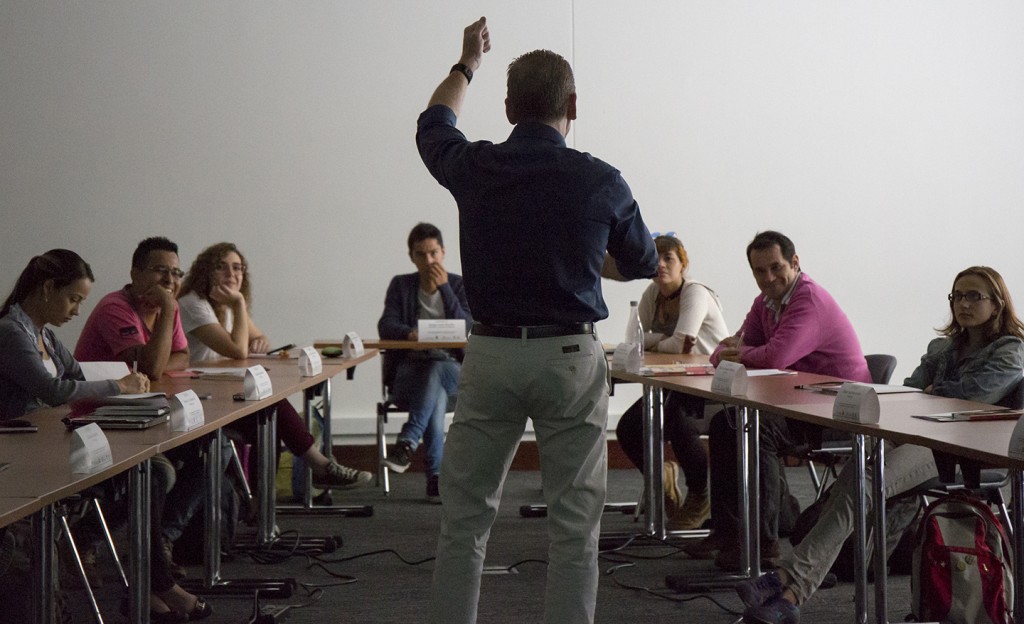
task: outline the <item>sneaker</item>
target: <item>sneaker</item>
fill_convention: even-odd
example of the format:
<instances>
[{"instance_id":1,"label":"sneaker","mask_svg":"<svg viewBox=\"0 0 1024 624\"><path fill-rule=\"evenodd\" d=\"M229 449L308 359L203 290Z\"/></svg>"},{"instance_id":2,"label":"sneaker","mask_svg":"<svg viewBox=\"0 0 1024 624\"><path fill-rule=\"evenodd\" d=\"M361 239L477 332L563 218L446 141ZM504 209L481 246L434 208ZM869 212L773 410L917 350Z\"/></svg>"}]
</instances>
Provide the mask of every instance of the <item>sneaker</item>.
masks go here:
<instances>
[{"instance_id":1,"label":"sneaker","mask_svg":"<svg viewBox=\"0 0 1024 624\"><path fill-rule=\"evenodd\" d=\"M740 568L740 548L737 543L726 548L721 549L715 557L715 566L725 571L738 571ZM771 569L776 567L773 559L780 557L779 545L778 541L766 542L762 541L761 546L760 567L763 569Z\"/></svg>"},{"instance_id":2,"label":"sneaker","mask_svg":"<svg viewBox=\"0 0 1024 624\"><path fill-rule=\"evenodd\" d=\"M187 576L187 572L184 567L177 563L173 559L173 543L165 537L162 541L161 554L167 569L175 579L183 579Z\"/></svg>"},{"instance_id":3,"label":"sneaker","mask_svg":"<svg viewBox=\"0 0 1024 624\"><path fill-rule=\"evenodd\" d=\"M314 474L312 481L314 486L320 489L348 489L366 486L372 482L373 476L370 472L358 470L342 465L332 459L322 474L318 475Z\"/></svg>"},{"instance_id":4,"label":"sneaker","mask_svg":"<svg viewBox=\"0 0 1024 624\"><path fill-rule=\"evenodd\" d=\"M688 492L682 505L670 518L667 524L667 529L671 531L696 530L702 528L704 524L711 516L709 492L706 488L703 492Z\"/></svg>"},{"instance_id":5,"label":"sneaker","mask_svg":"<svg viewBox=\"0 0 1024 624\"><path fill-rule=\"evenodd\" d=\"M441 504L441 500L439 492L439 475L431 475L427 478L426 489L426 498L429 503L436 504Z\"/></svg>"},{"instance_id":6,"label":"sneaker","mask_svg":"<svg viewBox=\"0 0 1024 624\"><path fill-rule=\"evenodd\" d=\"M756 607L781 595L784 588L777 573L773 571L763 574L755 579L749 579L736 584L735 590L746 607Z\"/></svg>"},{"instance_id":7,"label":"sneaker","mask_svg":"<svg viewBox=\"0 0 1024 624\"><path fill-rule=\"evenodd\" d=\"M665 461L663 469L664 511L666 517L671 518L678 512L681 507L683 496L678 484L680 468L679 464L673 461Z\"/></svg>"},{"instance_id":8,"label":"sneaker","mask_svg":"<svg viewBox=\"0 0 1024 624\"><path fill-rule=\"evenodd\" d=\"M681 547L681 550L694 559L711 559L715 557L715 553L722 549L724 546L717 532L713 532L705 538L697 542L690 543Z\"/></svg>"},{"instance_id":9,"label":"sneaker","mask_svg":"<svg viewBox=\"0 0 1024 624\"><path fill-rule=\"evenodd\" d=\"M799 608L785 599L780 595L759 606L747 608L743 614L743 622L751 624L798 624L800 620Z\"/></svg>"},{"instance_id":10,"label":"sneaker","mask_svg":"<svg viewBox=\"0 0 1024 624\"><path fill-rule=\"evenodd\" d=\"M392 471L399 473L403 473L410 467L412 458L413 451L411 445L406 441L400 440L394 445L389 446L388 451L388 456L384 461Z\"/></svg>"}]
</instances>

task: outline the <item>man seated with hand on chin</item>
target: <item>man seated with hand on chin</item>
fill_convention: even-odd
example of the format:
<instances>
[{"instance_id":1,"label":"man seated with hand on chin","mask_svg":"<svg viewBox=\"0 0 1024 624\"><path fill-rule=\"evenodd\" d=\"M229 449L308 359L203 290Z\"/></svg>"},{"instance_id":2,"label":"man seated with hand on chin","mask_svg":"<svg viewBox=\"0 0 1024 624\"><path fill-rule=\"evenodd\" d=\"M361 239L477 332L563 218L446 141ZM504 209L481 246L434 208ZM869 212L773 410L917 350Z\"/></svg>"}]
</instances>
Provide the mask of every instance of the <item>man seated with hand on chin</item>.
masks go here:
<instances>
[{"instance_id":1,"label":"man seated with hand on chin","mask_svg":"<svg viewBox=\"0 0 1024 624\"><path fill-rule=\"evenodd\" d=\"M182 328L176 299L183 275L179 265L177 244L163 237L151 237L140 242L132 256L131 282L122 288L103 297L88 318L76 346L75 358L81 361L123 361L156 381L166 370L185 370L189 361L188 343ZM174 577L184 577L184 570L172 560L170 547L161 539L165 511L186 515L195 510L202 496L203 481L182 475L200 473L202 466L198 451L198 441L192 441L153 458L155 480L151 495L151 601L153 622L193 621L211 616L213 610L203 599L189 593L175 583Z\"/></svg>"},{"instance_id":2,"label":"man seated with hand on chin","mask_svg":"<svg viewBox=\"0 0 1024 624\"><path fill-rule=\"evenodd\" d=\"M389 449L386 463L393 470L402 474L410 467L413 454L422 439L426 447L426 497L429 502L440 503L439 476L444 440L444 423L449 397L454 395L459 382L463 353L461 349L430 349L426 350L390 350L383 354L383 380L390 390L392 400L408 408L409 418L402 428L396 444ZM469 325L472 320L461 276L447 271L444 266L445 251L441 231L430 223L419 223L411 230L407 242L409 256L418 272L395 276L388 287L384 311L378 323L379 337L390 340L418 340L418 319L462 319Z\"/></svg>"},{"instance_id":3,"label":"man seated with hand on chin","mask_svg":"<svg viewBox=\"0 0 1024 624\"><path fill-rule=\"evenodd\" d=\"M803 272L792 240L779 232L765 231L757 234L747 248L748 262L761 294L756 298L738 333L722 341L710 358L716 367L722 360L738 362L749 368L778 368L826 375L859 382L871 382L870 376L857 335L845 314L828 292ZM736 423L733 413L722 411L712 419L709 429L711 464L711 504L713 533L702 541L684 550L694 558L710 558L717 550L716 566L728 570L738 569L740 562L736 444ZM760 554L765 566L778 555L778 526L783 474L780 470L779 452L809 442L820 440L821 428L807 423L792 421L775 414L761 413L759 422L760 526Z\"/></svg>"}]
</instances>

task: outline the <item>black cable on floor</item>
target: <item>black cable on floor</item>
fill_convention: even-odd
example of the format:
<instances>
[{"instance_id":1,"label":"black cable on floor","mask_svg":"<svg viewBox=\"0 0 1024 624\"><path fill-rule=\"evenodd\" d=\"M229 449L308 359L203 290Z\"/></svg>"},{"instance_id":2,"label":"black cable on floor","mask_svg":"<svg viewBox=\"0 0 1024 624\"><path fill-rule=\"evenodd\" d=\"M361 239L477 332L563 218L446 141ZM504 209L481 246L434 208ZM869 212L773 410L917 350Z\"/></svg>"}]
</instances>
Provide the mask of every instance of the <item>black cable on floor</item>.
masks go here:
<instances>
[{"instance_id":1,"label":"black cable on floor","mask_svg":"<svg viewBox=\"0 0 1024 624\"><path fill-rule=\"evenodd\" d=\"M675 602L689 602L701 598L709 600L717 607L726 613L733 616L738 616L742 615L740 612L730 609L710 595L704 593L700 593L690 596L683 597L679 596L667 589L665 590L652 589L641 585L628 585L617 579L614 574L619 571L626 568L636 568L636 564L622 564L617 566L613 566L604 571L605 575L610 577L615 584L625 589L631 589L635 591L641 591L656 597L661 598Z\"/></svg>"}]
</instances>

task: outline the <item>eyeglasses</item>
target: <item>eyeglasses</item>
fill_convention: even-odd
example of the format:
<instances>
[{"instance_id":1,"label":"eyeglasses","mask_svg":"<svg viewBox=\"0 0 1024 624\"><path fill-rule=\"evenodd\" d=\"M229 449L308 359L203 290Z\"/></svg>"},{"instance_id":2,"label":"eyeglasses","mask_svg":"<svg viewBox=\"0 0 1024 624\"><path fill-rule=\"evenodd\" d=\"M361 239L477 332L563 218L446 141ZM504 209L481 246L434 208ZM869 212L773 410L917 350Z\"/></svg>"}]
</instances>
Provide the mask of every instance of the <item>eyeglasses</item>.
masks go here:
<instances>
[{"instance_id":1,"label":"eyeglasses","mask_svg":"<svg viewBox=\"0 0 1024 624\"><path fill-rule=\"evenodd\" d=\"M146 270L159 274L164 277L170 276L171 278L179 280L183 278L185 274L184 272L177 268L173 268L161 265L149 267Z\"/></svg>"},{"instance_id":2,"label":"eyeglasses","mask_svg":"<svg viewBox=\"0 0 1024 624\"><path fill-rule=\"evenodd\" d=\"M247 270L247 265L239 263L232 263L218 262L216 266L216 270L221 271L236 273L245 273Z\"/></svg>"},{"instance_id":3,"label":"eyeglasses","mask_svg":"<svg viewBox=\"0 0 1024 624\"><path fill-rule=\"evenodd\" d=\"M972 290L964 293L958 291L948 294L947 299L953 303L958 303L962 300L966 300L967 302L972 304L977 303L982 300L992 300L995 298L988 295L984 295L977 291Z\"/></svg>"}]
</instances>

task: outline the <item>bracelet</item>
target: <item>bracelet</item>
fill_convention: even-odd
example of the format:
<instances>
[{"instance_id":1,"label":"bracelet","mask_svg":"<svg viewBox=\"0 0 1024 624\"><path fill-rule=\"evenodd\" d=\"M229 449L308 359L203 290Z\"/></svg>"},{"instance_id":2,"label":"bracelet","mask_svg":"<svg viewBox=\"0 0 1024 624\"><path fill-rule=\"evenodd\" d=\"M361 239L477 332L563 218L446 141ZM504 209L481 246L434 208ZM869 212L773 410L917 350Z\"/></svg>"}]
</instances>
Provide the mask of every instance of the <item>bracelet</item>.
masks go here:
<instances>
[{"instance_id":1,"label":"bracelet","mask_svg":"<svg viewBox=\"0 0 1024 624\"><path fill-rule=\"evenodd\" d=\"M461 73L466 77L467 81L467 85L472 82L473 75L473 71L466 65L462 63L457 63L450 68L450 73L457 71Z\"/></svg>"}]
</instances>

